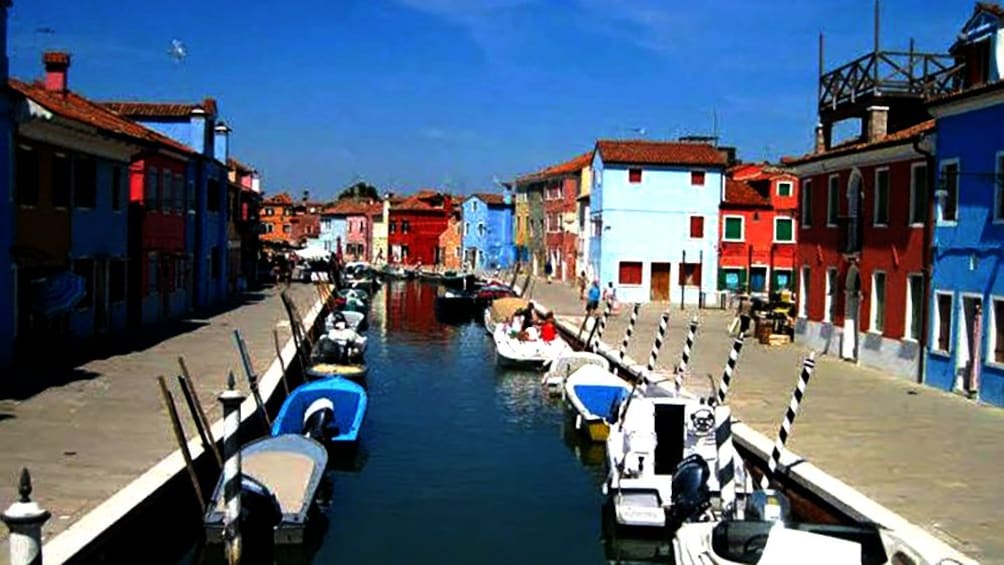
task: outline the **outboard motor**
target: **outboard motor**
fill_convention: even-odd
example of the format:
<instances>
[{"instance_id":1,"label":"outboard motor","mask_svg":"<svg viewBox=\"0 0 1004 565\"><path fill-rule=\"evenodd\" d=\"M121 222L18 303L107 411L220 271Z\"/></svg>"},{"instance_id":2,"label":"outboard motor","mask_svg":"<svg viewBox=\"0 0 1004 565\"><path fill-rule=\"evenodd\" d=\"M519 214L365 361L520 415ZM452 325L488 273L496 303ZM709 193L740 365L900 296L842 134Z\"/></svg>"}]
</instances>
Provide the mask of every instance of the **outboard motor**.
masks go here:
<instances>
[{"instance_id":1,"label":"outboard motor","mask_svg":"<svg viewBox=\"0 0 1004 565\"><path fill-rule=\"evenodd\" d=\"M680 462L673 474L670 516L671 520L677 523L681 523L694 520L710 507L710 501L711 497L708 482L710 475L710 470L707 462L700 455L692 454Z\"/></svg>"},{"instance_id":2,"label":"outboard motor","mask_svg":"<svg viewBox=\"0 0 1004 565\"><path fill-rule=\"evenodd\" d=\"M247 475L241 475L241 510L240 525L244 547L242 553L246 555L266 555L271 556L274 548L274 528L282 521L282 512L281 507L275 495L261 482Z\"/></svg>"},{"instance_id":3,"label":"outboard motor","mask_svg":"<svg viewBox=\"0 0 1004 565\"><path fill-rule=\"evenodd\" d=\"M333 340L323 335L317 343L313 361L317 363L348 364L349 360L349 343L339 340Z\"/></svg>"},{"instance_id":4,"label":"outboard motor","mask_svg":"<svg viewBox=\"0 0 1004 565\"><path fill-rule=\"evenodd\" d=\"M329 436L328 427L334 428L329 435L338 435L337 426L334 425L335 418L334 407L330 399L324 398L319 398L310 404L304 413L304 418L302 432L305 436L319 442L324 443Z\"/></svg>"},{"instance_id":5,"label":"outboard motor","mask_svg":"<svg viewBox=\"0 0 1004 565\"><path fill-rule=\"evenodd\" d=\"M791 519L790 504L786 497L779 491L771 489L756 491L748 495L745 513L745 519L773 522L787 522Z\"/></svg>"}]
</instances>

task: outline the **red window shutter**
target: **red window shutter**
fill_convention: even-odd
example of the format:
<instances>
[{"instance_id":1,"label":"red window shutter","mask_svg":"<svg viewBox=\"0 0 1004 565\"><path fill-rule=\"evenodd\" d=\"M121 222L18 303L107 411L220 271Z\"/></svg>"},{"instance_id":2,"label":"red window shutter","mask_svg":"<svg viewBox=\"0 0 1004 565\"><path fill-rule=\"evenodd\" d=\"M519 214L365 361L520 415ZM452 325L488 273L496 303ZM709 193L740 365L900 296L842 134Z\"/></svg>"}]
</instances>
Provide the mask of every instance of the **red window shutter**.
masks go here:
<instances>
[{"instance_id":1,"label":"red window shutter","mask_svg":"<svg viewBox=\"0 0 1004 565\"><path fill-rule=\"evenodd\" d=\"M705 183L705 171L691 171L691 184L695 186L703 186Z\"/></svg>"},{"instance_id":2,"label":"red window shutter","mask_svg":"<svg viewBox=\"0 0 1004 565\"><path fill-rule=\"evenodd\" d=\"M629 183L640 183L642 180L642 169L638 168L630 168L629 171Z\"/></svg>"},{"instance_id":3,"label":"red window shutter","mask_svg":"<svg viewBox=\"0 0 1004 565\"><path fill-rule=\"evenodd\" d=\"M619 262L618 284L640 285L642 282L642 262Z\"/></svg>"},{"instance_id":4,"label":"red window shutter","mask_svg":"<svg viewBox=\"0 0 1004 565\"><path fill-rule=\"evenodd\" d=\"M704 216L691 216L690 219L690 237L695 238L703 238L704 222Z\"/></svg>"}]
</instances>

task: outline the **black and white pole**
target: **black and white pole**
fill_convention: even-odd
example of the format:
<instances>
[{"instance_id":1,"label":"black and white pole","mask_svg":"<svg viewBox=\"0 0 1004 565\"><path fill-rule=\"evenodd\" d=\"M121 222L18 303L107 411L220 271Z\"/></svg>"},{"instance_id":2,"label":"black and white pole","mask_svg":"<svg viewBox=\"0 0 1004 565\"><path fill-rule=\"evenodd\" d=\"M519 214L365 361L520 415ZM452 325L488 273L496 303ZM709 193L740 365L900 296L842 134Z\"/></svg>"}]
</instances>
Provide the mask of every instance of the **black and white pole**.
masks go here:
<instances>
[{"instance_id":1,"label":"black and white pole","mask_svg":"<svg viewBox=\"0 0 1004 565\"><path fill-rule=\"evenodd\" d=\"M634 331L635 324L636 324L641 304L636 302L633 307L627 328L619 350L619 359L622 364L626 355L628 346Z\"/></svg>"},{"instance_id":2,"label":"black and white pole","mask_svg":"<svg viewBox=\"0 0 1004 565\"><path fill-rule=\"evenodd\" d=\"M768 471L761 479L761 489L768 489L770 481L775 475L780 462L781 453L790 434L792 427L805 393L806 388L815 366L815 354L813 350L803 362L802 368L797 385L793 393L777 436L768 465Z\"/></svg>"},{"instance_id":3,"label":"black and white pole","mask_svg":"<svg viewBox=\"0 0 1004 565\"><path fill-rule=\"evenodd\" d=\"M715 437L717 452L716 468L720 494L722 514L726 517L733 517L736 512L742 512L736 504L736 473L735 464L736 460L734 450L730 411L726 408L716 408L715 413L716 426Z\"/></svg>"},{"instance_id":4,"label":"black and white pole","mask_svg":"<svg viewBox=\"0 0 1004 565\"><path fill-rule=\"evenodd\" d=\"M218 398L223 407L224 419L224 495L225 499L224 530L225 556L229 565L236 565L240 562L242 545L239 523L241 512L241 452L238 434L240 423L240 407L246 397L241 392L235 389L235 378L232 371L228 375L227 390L220 394Z\"/></svg>"},{"instance_id":5,"label":"black and white pole","mask_svg":"<svg viewBox=\"0 0 1004 565\"><path fill-rule=\"evenodd\" d=\"M650 375L654 370L668 328L669 316L669 310L667 307L667 311L662 314L657 331L655 340L652 347L646 368L646 375Z\"/></svg>"},{"instance_id":6,"label":"black and white pole","mask_svg":"<svg viewBox=\"0 0 1004 565\"><path fill-rule=\"evenodd\" d=\"M678 395L682 388L685 375L692 352L696 331L698 324L698 318L694 316L690 323L685 343L681 354L681 358L675 372L675 388Z\"/></svg>"},{"instance_id":7,"label":"black and white pole","mask_svg":"<svg viewBox=\"0 0 1004 565\"><path fill-rule=\"evenodd\" d=\"M745 331L741 331L739 335L735 339L720 382L716 398L713 403L716 405L720 405L724 404L740 353L744 343L744 335ZM744 316L741 322L741 328L746 329L749 320Z\"/></svg>"},{"instance_id":8,"label":"black and white pole","mask_svg":"<svg viewBox=\"0 0 1004 565\"><path fill-rule=\"evenodd\" d=\"M603 333L604 333L607 321L612 309L613 298L610 298L606 303L603 314L599 321L596 334L592 346L593 352L599 352L599 347Z\"/></svg>"},{"instance_id":9,"label":"black and white pole","mask_svg":"<svg viewBox=\"0 0 1004 565\"><path fill-rule=\"evenodd\" d=\"M35 502L30 499L32 488L30 475L27 469L23 468L21 472L18 489L19 495L19 501L15 502L2 513L0 517L9 530L9 556L11 565L41 565L43 561L41 531L43 525L50 517L50 513L42 508Z\"/></svg>"}]
</instances>

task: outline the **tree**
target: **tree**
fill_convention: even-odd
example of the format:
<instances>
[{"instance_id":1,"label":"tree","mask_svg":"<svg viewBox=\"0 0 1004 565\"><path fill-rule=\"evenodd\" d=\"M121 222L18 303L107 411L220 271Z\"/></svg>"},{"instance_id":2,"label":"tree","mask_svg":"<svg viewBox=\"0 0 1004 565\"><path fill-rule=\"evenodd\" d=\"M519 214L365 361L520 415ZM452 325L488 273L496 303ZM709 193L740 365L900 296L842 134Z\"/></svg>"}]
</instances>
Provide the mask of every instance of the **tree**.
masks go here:
<instances>
[{"instance_id":1,"label":"tree","mask_svg":"<svg viewBox=\"0 0 1004 565\"><path fill-rule=\"evenodd\" d=\"M378 200L380 199L379 192L377 188L363 181L359 181L341 191L338 196L338 200L349 199L367 199Z\"/></svg>"}]
</instances>

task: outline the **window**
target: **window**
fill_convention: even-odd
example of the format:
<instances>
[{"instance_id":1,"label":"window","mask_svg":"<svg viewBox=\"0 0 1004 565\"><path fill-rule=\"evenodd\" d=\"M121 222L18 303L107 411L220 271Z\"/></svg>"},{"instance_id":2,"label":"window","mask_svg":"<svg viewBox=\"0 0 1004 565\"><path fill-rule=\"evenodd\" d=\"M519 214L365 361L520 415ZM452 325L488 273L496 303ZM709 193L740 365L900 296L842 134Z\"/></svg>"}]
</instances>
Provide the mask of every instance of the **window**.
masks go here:
<instances>
[{"instance_id":1,"label":"window","mask_svg":"<svg viewBox=\"0 0 1004 565\"><path fill-rule=\"evenodd\" d=\"M791 197L793 190L793 183L790 181L780 181L777 185L777 192L778 196L785 197Z\"/></svg>"},{"instance_id":2,"label":"window","mask_svg":"<svg viewBox=\"0 0 1004 565\"><path fill-rule=\"evenodd\" d=\"M273 208L269 207L265 207L263 213L264 216L268 217L273 216ZM322 225L326 225L328 223L327 220L323 220L325 221L322 221Z\"/></svg>"},{"instance_id":3,"label":"window","mask_svg":"<svg viewBox=\"0 0 1004 565\"><path fill-rule=\"evenodd\" d=\"M75 160L74 183L74 206L78 208L87 208L92 209L96 207L97 191L97 170L96 163L93 159L85 157L79 157Z\"/></svg>"},{"instance_id":4,"label":"window","mask_svg":"<svg viewBox=\"0 0 1004 565\"><path fill-rule=\"evenodd\" d=\"M811 180L807 180L802 183L800 196L801 200L801 224L802 228L806 228L811 227L812 223L812 185Z\"/></svg>"},{"instance_id":5,"label":"window","mask_svg":"<svg viewBox=\"0 0 1004 565\"><path fill-rule=\"evenodd\" d=\"M777 217L774 220L774 241L778 243L787 243L794 242L793 219Z\"/></svg>"},{"instance_id":6,"label":"window","mask_svg":"<svg viewBox=\"0 0 1004 565\"><path fill-rule=\"evenodd\" d=\"M774 269L772 273L772 291L778 291L782 289L791 289L793 285L793 272L789 269Z\"/></svg>"},{"instance_id":7,"label":"window","mask_svg":"<svg viewBox=\"0 0 1004 565\"><path fill-rule=\"evenodd\" d=\"M957 161L942 164L941 179L941 190L945 191L944 198L941 207L940 222L953 222L957 221L958 203L958 185L959 165Z\"/></svg>"},{"instance_id":8,"label":"window","mask_svg":"<svg viewBox=\"0 0 1004 565\"><path fill-rule=\"evenodd\" d=\"M798 291L799 307L799 316L804 318L808 316L808 306L810 294L811 282L811 269L807 266L803 266L800 273L799 287Z\"/></svg>"},{"instance_id":9,"label":"window","mask_svg":"<svg viewBox=\"0 0 1004 565\"><path fill-rule=\"evenodd\" d=\"M207 210L211 212L219 212L221 203L221 193L219 180L215 178L210 178L207 183Z\"/></svg>"},{"instance_id":10,"label":"window","mask_svg":"<svg viewBox=\"0 0 1004 565\"><path fill-rule=\"evenodd\" d=\"M889 222L889 185L890 181L888 168L882 169L877 169L875 173L873 223L876 226L887 226Z\"/></svg>"},{"instance_id":11,"label":"window","mask_svg":"<svg viewBox=\"0 0 1004 565\"><path fill-rule=\"evenodd\" d=\"M409 233L410 231L410 222L407 220L403 220L401 223L401 233Z\"/></svg>"},{"instance_id":12,"label":"window","mask_svg":"<svg viewBox=\"0 0 1004 565\"><path fill-rule=\"evenodd\" d=\"M921 310L924 297L924 282L923 275L919 274L909 274L907 278L907 301L905 331L905 337L916 341L920 341L921 323L922 314Z\"/></svg>"},{"instance_id":13,"label":"window","mask_svg":"<svg viewBox=\"0 0 1004 565\"><path fill-rule=\"evenodd\" d=\"M642 284L642 272L643 266L642 262L630 262L622 261L619 263L618 276L618 284L625 285L638 285Z\"/></svg>"},{"instance_id":14,"label":"window","mask_svg":"<svg viewBox=\"0 0 1004 565\"><path fill-rule=\"evenodd\" d=\"M197 203L195 183L194 179L189 179L186 186L187 190L186 199L189 213L194 213L196 209L196 205Z\"/></svg>"},{"instance_id":15,"label":"window","mask_svg":"<svg viewBox=\"0 0 1004 565\"><path fill-rule=\"evenodd\" d=\"M175 210L179 213L185 212L185 179L183 174L178 173L174 177L175 206Z\"/></svg>"},{"instance_id":16,"label":"window","mask_svg":"<svg viewBox=\"0 0 1004 565\"><path fill-rule=\"evenodd\" d=\"M744 218L741 216L724 216L723 241L734 241L739 242L744 241Z\"/></svg>"},{"instance_id":17,"label":"window","mask_svg":"<svg viewBox=\"0 0 1004 565\"><path fill-rule=\"evenodd\" d=\"M638 168L630 168L628 172L629 174L629 183L642 183L642 169Z\"/></svg>"},{"instance_id":18,"label":"window","mask_svg":"<svg viewBox=\"0 0 1004 565\"><path fill-rule=\"evenodd\" d=\"M701 286L701 265L698 263L681 263L681 267L679 270L679 279L678 284L681 286Z\"/></svg>"},{"instance_id":19,"label":"window","mask_svg":"<svg viewBox=\"0 0 1004 565\"><path fill-rule=\"evenodd\" d=\"M157 252L148 252L147 257L147 294L149 295L158 293L159 288L158 265Z\"/></svg>"},{"instance_id":20,"label":"window","mask_svg":"<svg viewBox=\"0 0 1004 565\"><path fill-rule=\"evenodd\" d=\"M690 238L703 238L704 226L704 216L690 216Z\"/></svg>"},{"instance_id":21,"label":"window","mask_svg":"<svg viewBox=\"0 0 1004 565\"><path fill-rule=\"evenodd\" d=\"M824 316L823 321L831 323L836 319L836 296L838 285L838 273L837 268L830 267L826 270L825 291Z\"/></svg>"},{"instance_id":22,"label":"window","mask_svg":"<svg viewBox=\"0 0 1004 565\"><path fill-rule=\"evenodd\" d=\"M884 331L885 314L886 306L885 302L886 292L886 276L884 272L879 271L875 271L872 276L872 282L870 306L870 331L880 333Z\"/></svg>"},{"instance_id":23,"label":"window","mask_svg":"<svg viewBox=\"0 0 1004 565\"><path fill-rule=\"evenodd\" d=\"M996 156L995 188L994 221L1004 221L1004 151L999 151Z\"/></svg>"},{"instance_id":24,"label":"window","mask_svg":"<svg viewBox=\"0 0 1004 565\"><path fill-rule=\"evenodd\" d=\"M833 227L837 226L839 213L839 175L834 175L829 177L827 197L827 227Z\"/></svg>"},{"instance_id":25,"label":"window","mask_svg":"<svg viewBox=\"0 0 1004 565\"><path fill-rule=\"evenodd\" d=\"M221 269L222 265L221 260L221 255L219 246L212 246L210 254L210 275L213 280L218 280L221 276Z\"/></svg>"},{"instance_id":26,"label":"window","mask_svg":"<svg viewBox=\"0 0 1004 565\"><path fill-rule=\"evenodd\" d=\"M113 166L111 172L111 208L116 211L121 210L122 206L123 193L122 186L122 168L118 166Z\"/></svg>"},{"instance_id":27,"label":"window","mask_svg":"<svg viewBox=\"0 0 1004 565\"><path fill-rule=\"evenodd\" d=\"M291 233L291 225L289 224L283 224L283 233L287 234Z\"/></svg>"},{"instance_id":28,"label":"window","mask_svg":"<svg viewBox=\"0 0 1004 565\"><path fill-rule=\"evenodd\" d=\"M691 171L691 186L703 186L705 183L705 171Z\"/></svg>"},{"instance_id":29,"label":"window","mask_svg":"<svg viewBox=\"0 0 1004 565\"><path fill-rule=\"evenodd\" d=\"M170 170L164 168L162 171L160 210L163 212L171 212L174 205L174 201L175 197L174 192L173 176Z\"/></svg>"},{"instance_id":30,"label":"window","mask_svg":"<svg viewBox=\"0 0 1004 565\"><path fill-rule=\"evenodd\" d=\"M144 204L147 211L151 211L157 208L158 204L158 193L157 189L158 173L157 169L148 166L146 173L144 184Z\"/></svg>"},{"instance_id":31,"label":"window","mask_svg":"<svg viewBox=\"0 0 1004 565\"><path fill-rule=\"evenodd\" d=\"M950 345L953 304L953 295L949 292L935 292L935 318L934 329L935 333L932 347L935 351L946 353L950 352Z\"/></svg>"},{"instance_id":32,"label":"window","mask_svg":"<svg viewBox=\"0 0 1004 565\"><path fill-rule=\"evenodd\" d=\"M396 233L397 229L397 222L392 220L389 224L388 229L388 233L392 234Z\"/></svg>"},{"instance_id":33,"label":"window","mask_svg":"<svg viewBox=\"0 0 1004 565\"><path fill-rule=\"evenodd\" d=\"M84 279L85 283L85 295L77 305L77 309L85 309L89 308L93 305L94 295L94 273L95 267L93 259L78 259L73 262L73 272Z\"/></svg>"},{"instance_id":34,"label":"window","mask_svg":"<svg viewBox=\"0 0 1004 565\"><path fill-rule=\"evenodd\" d=\"M37 206L39 197L39 168L38 155L32 148L19 145L16 150L15 190L18 204L26 206Z\"/></svg>"},{"instance_id":35,"label":"window","mask_svg":"<svg viewBox=\"0 0 1004 565\"><path fill-rule=\"evenodd\" d=\"M484 224L479 222L478 227L478 233L479 237L484 237L486 233L486 228Z\"/></svg>"},{"instance_id":36,"label":"window","mask_svg":"<svg viewBox=\"0 0 1004 565\"><path fill-rule=\"evenodd\" d=\"M126 277L126 260L113 259L109 263L109 301L112 303L122 302L126 296L126 288L127 284Z\"/></svg>"},{"instance_id":37,"label":"window","mask_svg":"<svg viewBox=\"0 0 1004 565\"><path fill-rule=\"evenodd\" d=\"M928 176L927 167L924 163L914 164L911 168L910 205L909 223L914 226L922 226L928 219L927 205L928 199Z\"/></svg>"},{"instance_id":38,"label":"window","mask_svg":"<svg viewBox=\"0 0 1004 565\"><path fill-rule=\"evenodd\" d=\"M402 259L405 259L409 257L409 246L406 245L401 247Z\"/></svg>"},{"instance_id":39,"label":"window","mask_svg":"<svg viewBox=\"0 0 1004 565\"><path fill-rule=\"evenodd\" d=\"M719 271L719 290L741 291L745 288L746 282L746 270L743 268L721 268Z\"/></svg>"},{"instance_id":40,"label":"window","mask_svg":"<svg viewBox=\"0 0 1004 565\"><path fill-rule=\"evenodd\" d=\"M992 310L991 314L992 318L990 336L991 341L990 348L992 352L992 362L998 364L1004 364L1004 299L1000 298L991 298Z\"/></svg>"},{"instance_id":41,"label":"window","mask_svg":"<svg viewBox=\"0 0 1004 565\"><path fill-rule=\"evenodd\" d=\"M54 153L52 163L52 204L56 207L69 207L70 201L72 180L71 161L68 155L61 153Z\"/></svg>"}]
</instances>

